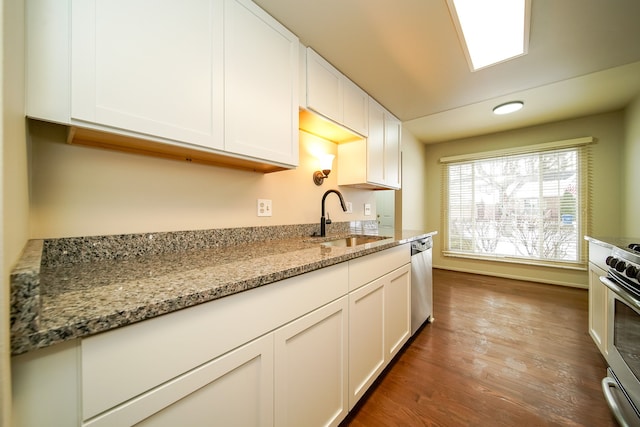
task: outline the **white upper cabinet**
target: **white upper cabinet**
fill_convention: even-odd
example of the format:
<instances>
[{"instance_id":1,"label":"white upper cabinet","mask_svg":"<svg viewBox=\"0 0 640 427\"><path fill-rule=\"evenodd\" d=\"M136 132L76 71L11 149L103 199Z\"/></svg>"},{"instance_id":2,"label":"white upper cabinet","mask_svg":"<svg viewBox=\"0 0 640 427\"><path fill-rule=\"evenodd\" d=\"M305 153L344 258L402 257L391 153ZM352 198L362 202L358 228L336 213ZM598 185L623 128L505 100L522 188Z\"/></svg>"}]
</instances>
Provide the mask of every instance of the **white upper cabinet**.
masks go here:
<instances>
[{"instance_id":1,"label":"white upper cabinet","mask_svg":"<svg viewBox=\"0 0 640 427\"><path fill-rule=\"evenodd\" d=\"M342 123L342 87L341 80L343 77L341 73L323 58L310 48L307 48L306 53L307 79L307 94L306 107L338 123Z\"/></svg>"},{"instance_id":2,"label":"white upper cabinet","mask_svg":"<svg viewBox=\"0 0 640 427\"><path fill-rule=\"evenodd\" d=\"M343 81L343 122L345 126L364 136L368 136L368 118L369 98L368 94L361 89L351 81L345 78Z\"/></svg>"},{"instance_id":3,"label":"white upper cabinet","mask_svg":"<svg viewBox=\"0 0 640 427\"><path fill-rule=\"evenodd\" d=\"M184 157L193 157L193 150L294 168L298 163L298 38L249 0L198 0L186 2L171 0L160 2L148 0L29 0L27 6L27 113L29 117L130 137L127 143L133 144L136 138L190 151ZM161 145L147 145L135 147L153 153L153 147L166 151ZM115 143L103 137L105 144L114 148ZM225 164L224 158L217 157L217 164Z\"/></svg>"},{"instance_id":4,"label":"white upper cabinet","mask_svg":"<svg viewBox=\"0 0 640 427\"><path fill-rule=\"evenodd\" d=\"M385 112L384 127L385 131L384 144L384 158L383 162L384 178L384 184L389 187L395 189L401 189L401 121L388 112Z\"/></svg>"},{"instance_id":5,"label":"white upper cabinet","mask_svg":"<svg viewBox=\"0 0 640 427\"><path fill-rule=\"evenodd\" d=\"M368 111L369 123L369 134L368 138L345 143L338 145L338 184L373 189L401 189L401 122L396 118L381 105L369 97L369 107Z\"/></svg>"},{"instance_id":6,"label":"white upper cabinet","mask_svg":"<svg viewBox=\"0 0 640 427\"><path fill-rule=\"evenodd\" d=\"M366 141L366 181L373 184L381 185L385 184L385 135L385 109L379 104L372 100L370 103L369 113L370 133Z\"/></svg>"},{"instance_id":7,"label":"white upper cabinet","mask_svg":"<svg viewBox=\"0 0 640 427\"><path fill-rule=\"evenodd\" d=\"M70 28L69 0L29 0L25 2L26 47L25 52L26 68L25 72L26 84L26 112L29 117L60 123L68 124L70 120L70 72Z\"/></svg>"},{"instance_id":8,"label":"white upper cabinet","mask_svg":"<svg viewBox=\"0 0 640 427\"><path fill-rule=\"evenodd\" d=\"M233 153L267 159L291 165L298 165L298 38L249 0L225 0L224 58L225 70L225 149Z\"/></svg>"},{"instance_id":9,"label":"white upper cabinet","mask_svg":"<svg viewBox=\"0 0 640 427\"><path fill-rule=\"evenodd\" d=\"M141 0L103 0L79 1L73 0L71 11L71 119L220 149L224 147L222 136L223 69L221 39L223 26L221 1L203 0L190 2Z\"/></svg>"},{"instance_id":10,"label":"white upper cabinet","mask_svg":"<svg viewBox=\"0 0 640 427\"><path fill-rule=\"evenodd\" d=\"M312 49L301 47L301 91L300 104L302 108L300 115L300 128L310 133L338 143L338 185L352 186L370 189L401 189L401 122L354 83ZM327 126L328 122L341 126ZM320 115L326 119L319 120Z\"/></svg>"},{"instance_id":11,"label":"white upper cabinet","mask_svg":"<svg viewBox=\"0 0 640 427\"><path fill-rule=\"evenodd\" d=\"M368 95L311 48L306 48L306 104L302 106L307 108L363 136L368 136Z\"/></svg>"}]
</instances>

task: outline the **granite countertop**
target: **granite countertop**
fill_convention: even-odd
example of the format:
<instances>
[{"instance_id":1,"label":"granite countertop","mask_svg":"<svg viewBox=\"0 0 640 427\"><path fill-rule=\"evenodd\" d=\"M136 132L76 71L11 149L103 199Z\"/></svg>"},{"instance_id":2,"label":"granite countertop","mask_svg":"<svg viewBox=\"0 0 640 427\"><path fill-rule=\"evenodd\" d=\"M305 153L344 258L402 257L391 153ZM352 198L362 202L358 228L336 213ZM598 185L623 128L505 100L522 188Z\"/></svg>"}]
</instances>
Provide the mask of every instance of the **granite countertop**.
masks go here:
<instances>
[{"instance_id":1,"label":"granite countertop","mask_svg":"<svg viewBox=\"0 0 640 427\"><path fill-rule=\"evenodd\" d=\"M629 244L636 243L636 244L640 243L640 237L636 238L616 237L607 237L595 236L597 237L589 236L584 236L585 240L610 249L617 247L628 251Z\"/></svg>"},{"instance_id":2,"label":"granite countertop","mask_svg":"<svg viewBox=\"0 0 640 427\"><path fill-rule=\"evenodd\" d=\"M140 235L111 236L29 241L21 259L12 274L11 303L11 352L15 355L69 340L109 330L285 279L435 234L431 232L404 230L376 242L354 247L328 247L320 243L355 233L334 227L338 233L325 238L305 237L311 234L293 237L283 233L273 233L273 227L254 227L247 229L227 229L223 234L204 232L151 233ZM358 230L360 234L377 234L369 230Z\"/></svg>"}]
</instances>

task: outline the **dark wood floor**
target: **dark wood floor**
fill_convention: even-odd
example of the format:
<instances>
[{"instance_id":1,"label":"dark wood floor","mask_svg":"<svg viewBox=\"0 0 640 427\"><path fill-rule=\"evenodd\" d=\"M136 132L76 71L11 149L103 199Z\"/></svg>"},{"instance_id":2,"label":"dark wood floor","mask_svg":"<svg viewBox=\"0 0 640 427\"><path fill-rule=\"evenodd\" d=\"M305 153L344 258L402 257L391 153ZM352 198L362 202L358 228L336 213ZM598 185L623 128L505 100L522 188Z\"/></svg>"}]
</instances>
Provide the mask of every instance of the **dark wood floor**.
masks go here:
<instances>
[{"instance_id":1,"label":"dark wood floor","mask_svg":"<svg viewBox=\"0 0 640 427\"><path fill-rule=\"evenodd\" d=\"M496 278L434 269L434 322L420 330L341 426L527 426L616 426L601 392L600 381L605 375L606 365L587 331L588 307L586 290Z\"/></svg>"}]
</instances>

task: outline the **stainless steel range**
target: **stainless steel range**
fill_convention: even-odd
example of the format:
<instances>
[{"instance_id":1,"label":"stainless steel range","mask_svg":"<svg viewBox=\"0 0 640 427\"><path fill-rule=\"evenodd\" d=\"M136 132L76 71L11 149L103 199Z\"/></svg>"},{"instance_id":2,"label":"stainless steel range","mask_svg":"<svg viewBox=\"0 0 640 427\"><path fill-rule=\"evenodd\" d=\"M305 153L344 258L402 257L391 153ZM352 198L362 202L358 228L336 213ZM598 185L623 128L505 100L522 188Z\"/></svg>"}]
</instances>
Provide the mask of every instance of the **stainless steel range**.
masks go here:
<instances>
[{"instance_id":1,"label":"stainless steel range","mask_svg":"<svg viewBox=\"0 0 640 427\"><path fill-rule=\"evenodd\" d=\"M608 374L602 381L603 390L608 404L621 426L640 426L640 243L633 243L623 247L614 247L606 260L608 268L607 276L600 277L600 281L609 288L608 308L607 361L609 365Z\"/></svg>"}]
</instances>

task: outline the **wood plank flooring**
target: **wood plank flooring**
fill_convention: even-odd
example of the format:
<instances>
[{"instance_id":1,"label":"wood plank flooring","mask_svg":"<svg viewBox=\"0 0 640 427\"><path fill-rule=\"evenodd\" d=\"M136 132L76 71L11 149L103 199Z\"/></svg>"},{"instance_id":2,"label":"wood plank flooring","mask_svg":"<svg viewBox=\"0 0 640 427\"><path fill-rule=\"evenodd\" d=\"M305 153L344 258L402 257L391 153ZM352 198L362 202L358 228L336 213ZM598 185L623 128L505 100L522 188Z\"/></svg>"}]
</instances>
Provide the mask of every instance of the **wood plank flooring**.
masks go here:
<instances>
[{"instance_id":1,"label":"wood plank flooring","mask_svg":"<svg viewBox=\"0 0 640 427\"><path fill-rule=\"evenodd\" d=\"M600 380L605 376L606 365L588 333L588 295L586 290L468 274L435 269L434 274L434 322L421 329L341 425L355 427L402 426L616 426L601 392Z\"/></svg>"}]
</instances>

